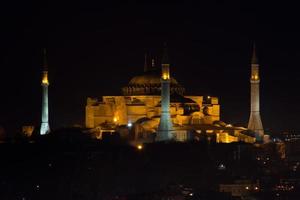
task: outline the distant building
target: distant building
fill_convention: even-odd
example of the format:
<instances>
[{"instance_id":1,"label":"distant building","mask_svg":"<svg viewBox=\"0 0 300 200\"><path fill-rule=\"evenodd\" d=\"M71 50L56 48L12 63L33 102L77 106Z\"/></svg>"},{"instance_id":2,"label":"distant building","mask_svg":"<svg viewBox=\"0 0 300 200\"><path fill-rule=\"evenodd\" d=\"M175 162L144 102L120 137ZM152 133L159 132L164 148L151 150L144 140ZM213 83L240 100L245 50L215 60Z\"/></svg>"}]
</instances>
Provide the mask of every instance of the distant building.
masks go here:
<instances>
[{"instance_id":1,"label":"distant building","mask_svg":"<svg viewBox=\"0 0 300 200\"><path fill-rule=\"evenodd\" d=\"M144 73L132 78L127 86L122 87L123 96L104 96L100 99L96 98L87 98L85 123L87 128L102 132L109 129L108 124L112 127L125 126L132 130L135 139L147 139L149 135L161 134L162 132L158 125L162 122L162 108L161 103L170 102L169 109L163 112L169 113L164 116L165 121L169 128L162 129L172 129L172 138L178 141L184 141L201 137L203 135L207 136L217 142L223 142L227 143L241 141L252 143L256 141L254 135L245 128L241 127L235 127L220 121L220 105L217 97L208 96L190 95L185 95L185 89L169 72L170 63L162 60L162 67L156 67L153 59L150 67L147 58L145 55ZM170 97L162 101L161 90L162 82L167 83L166 87ZM164 76L168 76L169 78L164 81ZM170 116L170 122L166 119Z\"/></svg>"},{"instance_id":2,"label":"distant building","mask_svg":"<svg viewBox=\"0 0 300 200\"><path fill-rule=\"evenodd\" d=\"M27 137L31 137L35 127L30 125L25 125L27 126L22 126L22 134Z\"/></svg>"},{"instance_id":3,"label":"distant building","mask_svg":"<svg viewBox=\"0 0 300 200\"><path fill-rule=\"evenodd\" d=\"M219 192L229 193L234 197L240 197L247 196L250 194L254 193L259 192L260 188L260 187L258 182L254 183L252 181L248 180L238 180L233 183L225 184L220 184L219 187Z\"/></svg>"},{"instance_id":4,"label":"distant building","mask_svg":"<svg viewBox=\"0 0 300 200\"><path fill-rule=\"evenodd\" d=\"M287 192L291 191L296 190L300 187L300 179L298 178L287 178L283 179L280 179L278 184L275 185L273 189L275 191Z\"/></svg>"}]
</instances>

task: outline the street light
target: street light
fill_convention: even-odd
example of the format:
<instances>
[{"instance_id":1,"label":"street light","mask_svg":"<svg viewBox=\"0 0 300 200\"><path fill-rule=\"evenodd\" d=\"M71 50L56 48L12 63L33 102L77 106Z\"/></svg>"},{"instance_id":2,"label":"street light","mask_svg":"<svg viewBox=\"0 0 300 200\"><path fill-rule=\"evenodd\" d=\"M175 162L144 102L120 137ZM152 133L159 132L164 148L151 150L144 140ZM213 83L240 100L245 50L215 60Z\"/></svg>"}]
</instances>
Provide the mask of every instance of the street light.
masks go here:
<instances>
[{"instance_id":1,"label":"street light","mask_svg":"<svg viewBox=\"0 0 300 200\"><path fill-rule=\"evenodd\" d=\"M137 149L140 150L144 149L143 148L143 146L144 145L141 144L137 145Z\"/></svg>"}]
</instances>

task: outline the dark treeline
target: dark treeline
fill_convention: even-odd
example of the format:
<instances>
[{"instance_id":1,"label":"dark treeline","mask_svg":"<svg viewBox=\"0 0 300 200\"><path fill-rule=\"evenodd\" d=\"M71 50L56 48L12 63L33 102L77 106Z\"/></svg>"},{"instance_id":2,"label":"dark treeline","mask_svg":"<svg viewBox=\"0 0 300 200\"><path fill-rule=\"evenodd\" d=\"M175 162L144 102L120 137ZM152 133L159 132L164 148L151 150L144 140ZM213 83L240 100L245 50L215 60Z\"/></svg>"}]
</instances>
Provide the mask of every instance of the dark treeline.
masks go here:
<instances>
[{"instance_id":1,"label":"dark treeline","mask_svg":"<svg viewBox=\"0 0 300 200\"><path fill-rule=\"evenodd\" d=\"M172 186L183 185L192 188L202 194L209 194L213 191L216 196L219 183L230 183L237 179L249 179L254 181L266 175L264 169L256 161L256 156L260 150L252 145L240 143L226 144L217 144L204 141L185 143L160 143L144 144L142 150L137 149L135 145L130 145L116 137L106 139L102 141L96 140L82 133L77 129L72 130L59 130L43 137L37 137L29 139L15 140L0 145L0 153L1 161L0 170L1 186L0 199L62 199L66 200L81 199L113 199L116 195L125 196L129 199L133 199L140 195L145 196L137 199L146 199L145 194L159 194ZM284 173L280 159L276 159L276 153L274 153L274 162L268 173L273 179L266 182L268 184L273 184L280 174ZM268 152L275 151L270 145ZM220 170L220 164L226 167ZM225 195L224 199L231 198ZM152 195L150 199L155 199Z\"/></svg>"}]
</instances>

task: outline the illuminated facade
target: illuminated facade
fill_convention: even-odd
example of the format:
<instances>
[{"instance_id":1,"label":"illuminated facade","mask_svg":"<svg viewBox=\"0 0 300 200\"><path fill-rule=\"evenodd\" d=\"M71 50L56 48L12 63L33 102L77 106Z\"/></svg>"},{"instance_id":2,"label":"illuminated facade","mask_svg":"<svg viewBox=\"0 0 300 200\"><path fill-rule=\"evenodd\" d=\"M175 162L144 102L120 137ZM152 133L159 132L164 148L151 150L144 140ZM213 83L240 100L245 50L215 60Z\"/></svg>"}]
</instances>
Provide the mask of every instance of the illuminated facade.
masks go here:
<instances>
[{"instance_id":1,"label":"illuminated facade","mask_svg":"<svg viewBox=\"0 0 300 200\"><path fill-rule=\"evenodd\" d=\"M96 98L87 98L86 113L85 123L87 128L97 133L97 138L101 139L104 132L112 134L116 131L124 135L132 133L134 140L156 137L156 141L166 140L172 138L177 141L186 141L192 138L199 138L206 136L217 142L224 143L228 143L238 141L242 141L251 143L255 142L255 137L246 133L247 128L229 126L225 123L220 121L220 106L217 97L210 96L190 95L185 95L185 88L170 74L169 70L170 64L163 59L161 67L156 67L153 59L152 65L148 65L147 55L145 57L144 73L132 78L127 86L122 88L123 95L117 96L104 96L100 99Z\"/></svg>"},{"instance_id":2,"label":"illuminated facade","mask_svg":"<svg viewBox=\"0 0 300 200\"><path fill-rule=\"evenodd\" d=\"M248 125L248 129L249 129L255 132L257 140L263 140L264 134L263 126L262 123L260 115L260 109L259 90L260 77L259 74L259 66L255 50L255 45L253 48L253 53L251 63L251 76L250 80L251 86L251 109L249 121Z\"/></svg>"},{"instance_id":3,"label":"illuminated facade","mask_svg":"<svg viewBox=\"0 0 300 200\"><path fill-rule=\"evenodd\" d=\"M260 191L260 186L258 180L257 182L253 182L250 180L237 180L233 182L235 183L220 184L219 187L219 191L221 192L232 193L230 194L234 197L242 197L246 196L250 194L256 193Z\"/></svg>"},{"instance_id":4,"label":"illuminated facade","mask_svg":"<svg viewBox=\"0 0 300 200\"><path fill-rule=\"evenodd\" d=\"M49 84L48 77L48 68L46 58L46 49L44 49L44 62L43 71L42 80L41 84L43 89L42 106L42 112L41 121L40 134L43 135L44 135L50 132L49 120L48 105L48 88Z\"/></svg>"},{"instance_id":5,"label":"illuminated facade","mask_svg":"<svg viewBox=\"0 0 300 200\"><path fill-rule=\"evenodd\" d=\"M22 134L27 137L31 137L34 130L34 126L30 126L26 125L27 126L22 126Z\"/></svg>"}]
</instances>

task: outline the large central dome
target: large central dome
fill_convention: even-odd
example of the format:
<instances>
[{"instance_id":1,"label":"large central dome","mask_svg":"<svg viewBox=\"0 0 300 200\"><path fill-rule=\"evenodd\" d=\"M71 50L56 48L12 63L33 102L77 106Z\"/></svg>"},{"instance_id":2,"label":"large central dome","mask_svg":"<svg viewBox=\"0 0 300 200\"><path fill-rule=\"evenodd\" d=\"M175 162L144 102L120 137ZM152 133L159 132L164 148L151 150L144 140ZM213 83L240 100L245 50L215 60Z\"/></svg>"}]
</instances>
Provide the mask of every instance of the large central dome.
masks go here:
<instances>
[{"instance_id":1,"label":"large central dome","mask_svg":"<svg viewBox=\"0 0 300 200\"><path fill-rule=\"evenodd\" d=\"M147 71L140 75L133 77L130 81L128 85L128 86L122 88L123 94L126 95L160 95L161 93L161 74L160 70L156 69L152 69L152 70ZM185 90L173 77L171 77L170 84L170 88L171 94L175 93L183 95L183 94Z\"/></svg>"},{"instance_id":2,"label":"large central dome","mask_svg":"<svg viewBox=\"0 0 300 200\"><path fill-rule=\"evenodd\" d=\"M143 75L139 75L134 77L130 80L129 85L159 85L161 84L160 80L161 78L160 74L154 71L150 72L145 72ZM175 85L178 84L178 83L172 76L170 82L170 83Z\"/></svg>"}]
</instances>

